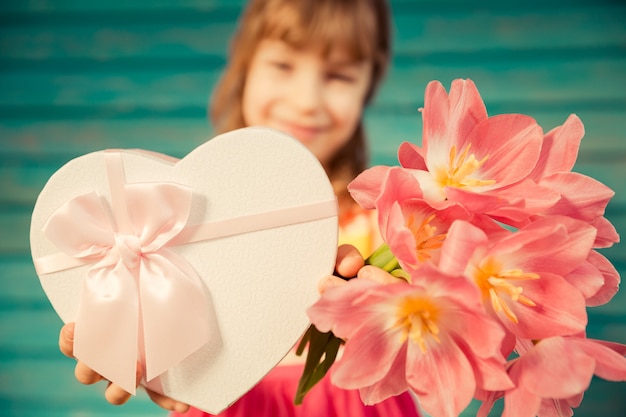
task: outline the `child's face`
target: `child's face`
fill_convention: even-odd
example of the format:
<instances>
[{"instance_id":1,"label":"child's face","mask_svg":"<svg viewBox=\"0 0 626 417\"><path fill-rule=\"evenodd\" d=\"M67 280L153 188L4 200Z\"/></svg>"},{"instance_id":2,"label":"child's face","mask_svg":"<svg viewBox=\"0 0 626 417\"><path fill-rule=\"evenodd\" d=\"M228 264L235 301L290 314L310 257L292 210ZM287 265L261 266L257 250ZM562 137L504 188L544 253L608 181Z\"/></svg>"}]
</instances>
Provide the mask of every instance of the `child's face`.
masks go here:
<instances>
[{"instance_id":1,"label":"child's face","mask_svg":"<svg viewBox=\"0 0 626 417\"><path fill-rule=\"evenodd\" d=\"M370 62L353 62L343 53L336 51L326 58L313 50L295 50L283 41L266 39L260 42L250 64L243 95L243 117L247 126L259 125L276 128L292 135L305 145L320 161L323 165L327 164L338 150L349 140L361 117L365 96L370 84L372 66Z\"/></svg>"}]
</instances>

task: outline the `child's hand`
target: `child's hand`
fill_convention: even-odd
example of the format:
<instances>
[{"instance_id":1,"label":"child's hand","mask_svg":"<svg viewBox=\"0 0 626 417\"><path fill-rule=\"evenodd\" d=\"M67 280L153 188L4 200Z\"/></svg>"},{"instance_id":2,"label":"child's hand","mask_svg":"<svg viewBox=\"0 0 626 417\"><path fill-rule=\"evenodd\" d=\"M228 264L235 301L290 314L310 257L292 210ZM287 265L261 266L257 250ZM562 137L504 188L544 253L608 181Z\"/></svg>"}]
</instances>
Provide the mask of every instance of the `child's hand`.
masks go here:
<instances>
[{"instance_id":1,"label":"child's hand","mask_svg":"<svg viewBox=\"0 0 626 417\"><path fill-rule=\"evenodd\" d=\"M324 293L327 289L339 285L343 285L347 282L344 278L349 278L356 277L359 279L367 279L387 284L397 282L397 279L382 269L369 265L365 266L364 259L358 250L354 246L346 244L339 246L338 250L335 271L336 275L326 276L319 281L318 288L320 294Z\"/></svg>"},{"instance_id":2,"label":"child's hand","mask_svg":"<svg viewBox=\"0 0 626 417\"><path fill-rule=\"evenodd\" d=\"M152 401L164 409L180 413L184 413L189 409L189 405L173 400L173 399L152 391L146 390ZM74 323L68 323L61 328L59 339L59 346L62 353L69 357L74 358L73 352L74 330ZM105 379L88 367L83 362L78 361L75 370L75 376L78 381L84 384L90 385ZM105 397L108 402L115 405L120 405L126 403L132 395L117 385L109 382L105 392ZM139 363L137 369L137 382L139 383L143 375L143 370Z\"/></svg>"}]
</instances>

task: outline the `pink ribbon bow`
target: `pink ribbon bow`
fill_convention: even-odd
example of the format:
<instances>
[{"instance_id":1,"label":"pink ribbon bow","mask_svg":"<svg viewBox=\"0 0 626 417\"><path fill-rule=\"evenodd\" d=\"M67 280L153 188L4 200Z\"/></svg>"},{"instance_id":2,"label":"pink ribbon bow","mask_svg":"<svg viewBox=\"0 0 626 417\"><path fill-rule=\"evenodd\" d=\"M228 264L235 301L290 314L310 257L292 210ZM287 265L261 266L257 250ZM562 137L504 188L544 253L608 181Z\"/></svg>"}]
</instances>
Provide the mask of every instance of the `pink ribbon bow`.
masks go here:
<instances>
[{"instance_id":1,"label":"pink ribbon bow","mask_svg":"<svg viewBox=\"0 0 626 417\"><path fill-rule=\"evenodd\" d=\"M149 381L176 365L209 341L209 306L201 279L185 258L168 248L173 240L186 227L191 205L191 189L175 183L151 183L125 184L120 152L105 152L111 199L111 208L94 192L73 198L54 212L44 226L44 233L66 256L49 260L41 259L37 269L48 273L85 264L92 264L85 281L76 319L74 353L76 357L105 378L134 394L137 381L137 360L145 367L145 378Z\"/></svg>"}]
</instances>

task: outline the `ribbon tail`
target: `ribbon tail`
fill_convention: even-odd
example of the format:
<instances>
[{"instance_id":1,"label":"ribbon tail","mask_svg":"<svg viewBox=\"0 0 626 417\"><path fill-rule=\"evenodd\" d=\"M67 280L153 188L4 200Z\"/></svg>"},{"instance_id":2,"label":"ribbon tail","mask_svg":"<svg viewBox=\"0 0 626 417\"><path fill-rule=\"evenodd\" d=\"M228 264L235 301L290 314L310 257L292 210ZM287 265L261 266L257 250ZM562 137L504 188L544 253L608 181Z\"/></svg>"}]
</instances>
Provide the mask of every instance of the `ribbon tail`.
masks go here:
<instances>
[{"instance_id":1,"label":"ribbon tail","mask_svg":"<svg viewBox=\"0 0 626 417\"><path fill-rule=\"evenodd\" d=\"M208 343L210 328L210 314L214 314L211 310L201 279L183 257L167 249L163 249L157 253L145 255L141 262L140 283L140 295L144 332L146 381L149 381L175 366Z\"/></svg>"},{"instance_id":2,"label":"ribbon tail","mask_svg":"<svg viewBox=\"0 0 626 417\"><path fill-rule=\"evenodd\" d=\"M93 268L86 279L78 310L75 327L74 352L75 357L106 379L118 385L126 391L135 395L137 382L137 350L138 310L136 278L119 262L115 267Z\"/></svg>"}]
</instances>

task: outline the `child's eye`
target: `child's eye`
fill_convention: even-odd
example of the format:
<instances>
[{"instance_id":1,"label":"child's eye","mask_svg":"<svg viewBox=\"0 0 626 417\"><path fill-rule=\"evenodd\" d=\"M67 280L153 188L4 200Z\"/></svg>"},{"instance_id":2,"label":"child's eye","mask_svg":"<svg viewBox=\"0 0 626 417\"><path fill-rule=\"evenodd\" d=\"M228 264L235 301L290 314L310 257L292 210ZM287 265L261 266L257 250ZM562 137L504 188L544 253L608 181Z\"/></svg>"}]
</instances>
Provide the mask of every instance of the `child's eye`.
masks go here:
<instances>
[{"instance_id":1,"label":"child's eye","mask_svg":"<svg viewBox=\"0 0 626 417\"><path fill-rule=\"evenodd\" d=\"M283 61L275 61L271 62L271 64L274 68L280 71L289 71L292 69L292 65L290 63Z\"/></svg>"},{"instance_id":2,"label":"child's eye","mask_svg":"<svg viewBox=\"0 0 626 417\"><path fill-rule=\"evenodd\" d=\"M332 81L338 81L348 83L352 83L355 81L355 77L350 74L339 72L331 72L327 74L327 78Z\"/></svg>"}]
</instances>

